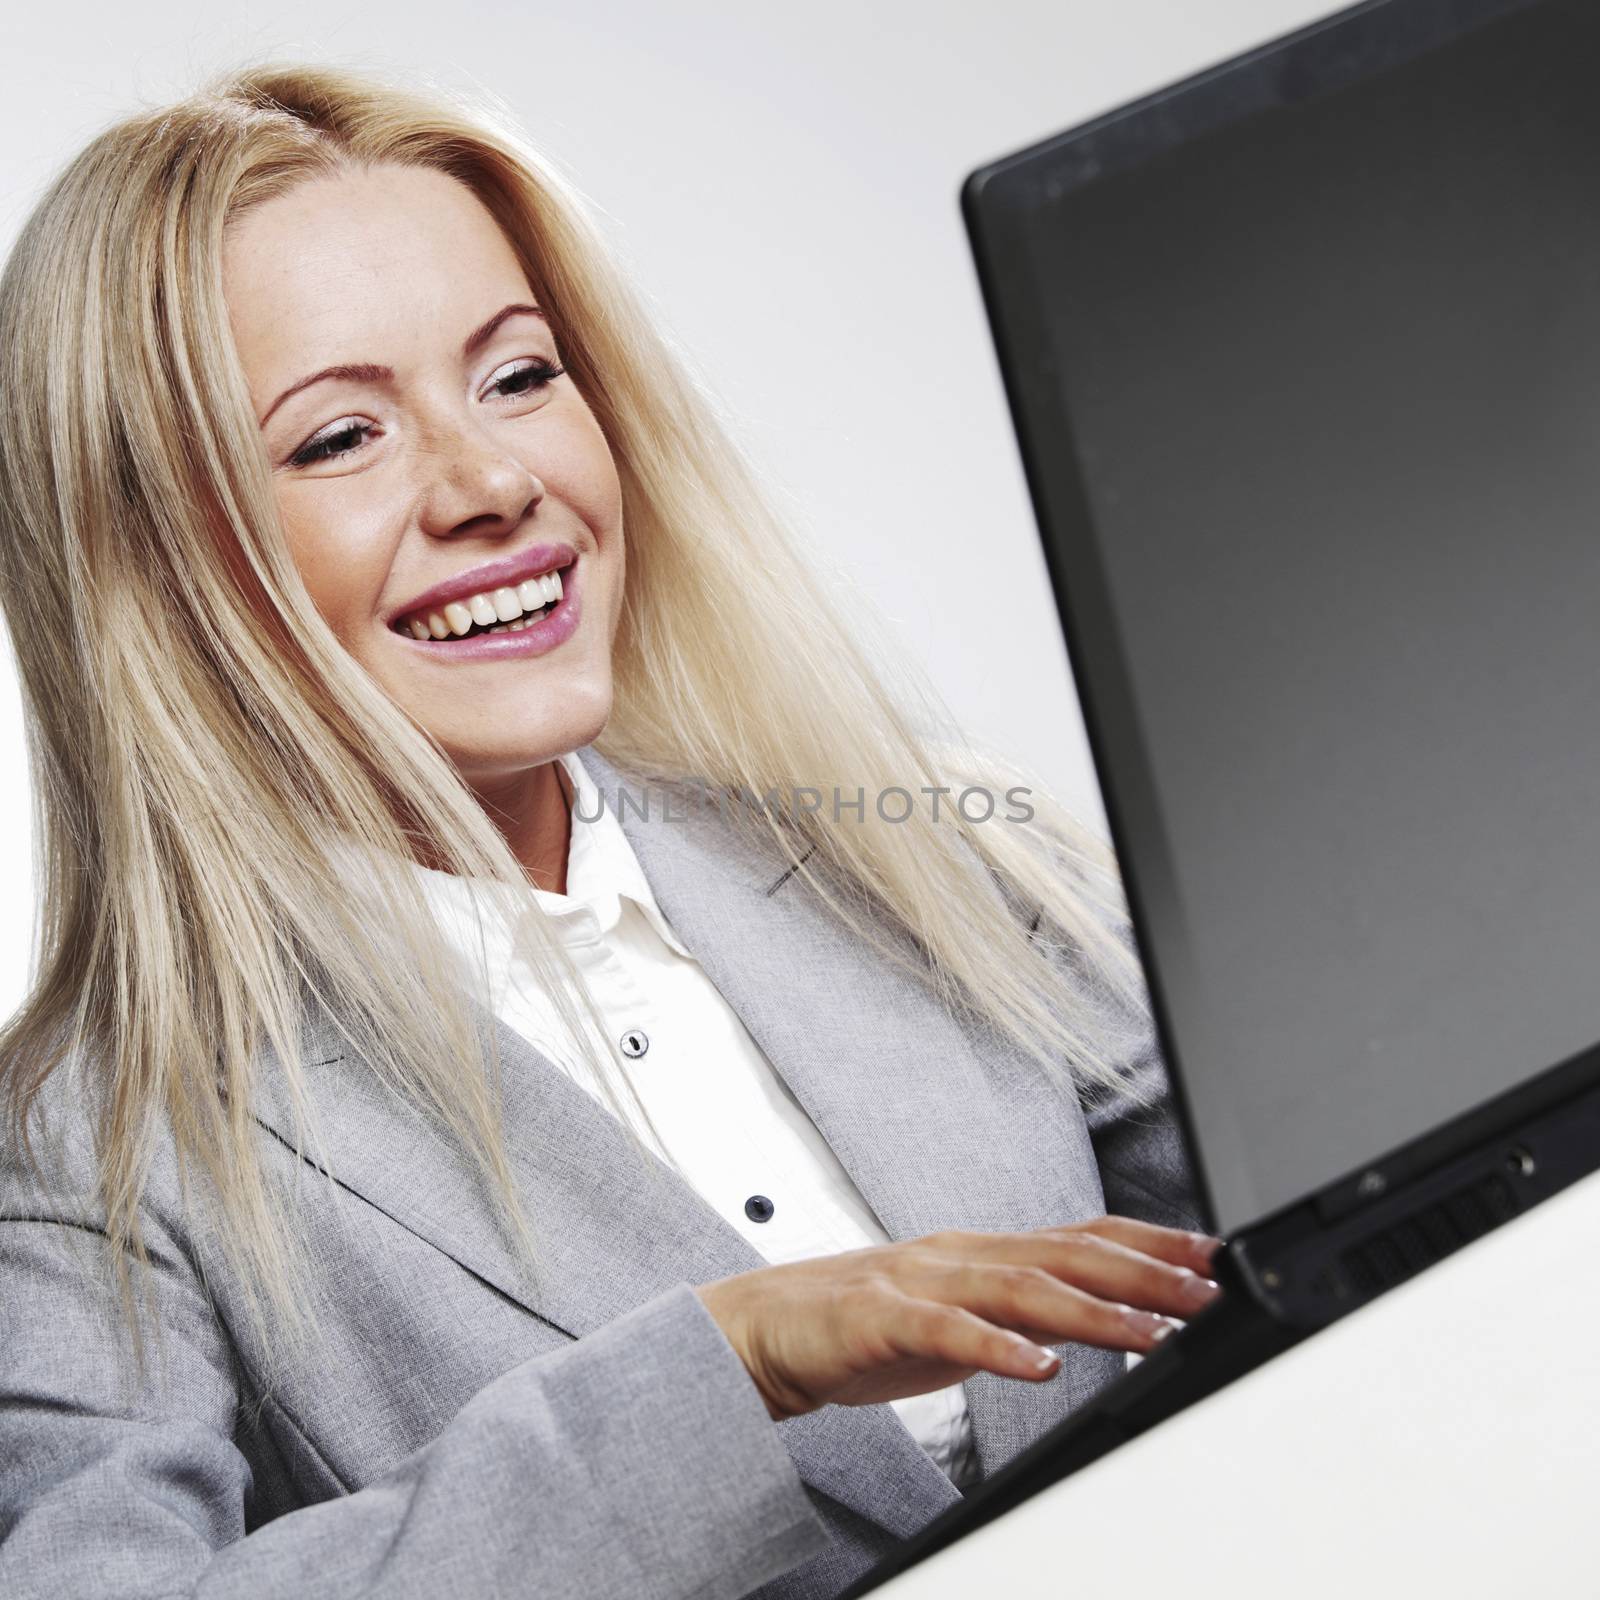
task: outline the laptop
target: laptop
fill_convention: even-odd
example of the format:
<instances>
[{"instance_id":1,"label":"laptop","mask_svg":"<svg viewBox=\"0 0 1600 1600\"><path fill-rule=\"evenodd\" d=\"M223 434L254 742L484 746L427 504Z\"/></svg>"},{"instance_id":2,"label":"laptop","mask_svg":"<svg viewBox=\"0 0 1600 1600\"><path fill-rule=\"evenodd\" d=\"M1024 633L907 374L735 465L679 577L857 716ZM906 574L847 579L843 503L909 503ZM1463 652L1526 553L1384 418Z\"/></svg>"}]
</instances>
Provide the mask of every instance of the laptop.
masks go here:
<instances>
[{"instance_id":1,"label":"laptop","mask_svg":"<svg viewBox=\"0 0 1600 1600\"><path fill-rule=\"evenodd\" d=\"M1600 7L1591 0L1372 0L971 173L960 197L1182 1125L1208 1226L1223 1238L1220 1300L861 1579L855 1597L1386 1292L1600 1166L1600 92Z\"/></svg>"}]
</instances>

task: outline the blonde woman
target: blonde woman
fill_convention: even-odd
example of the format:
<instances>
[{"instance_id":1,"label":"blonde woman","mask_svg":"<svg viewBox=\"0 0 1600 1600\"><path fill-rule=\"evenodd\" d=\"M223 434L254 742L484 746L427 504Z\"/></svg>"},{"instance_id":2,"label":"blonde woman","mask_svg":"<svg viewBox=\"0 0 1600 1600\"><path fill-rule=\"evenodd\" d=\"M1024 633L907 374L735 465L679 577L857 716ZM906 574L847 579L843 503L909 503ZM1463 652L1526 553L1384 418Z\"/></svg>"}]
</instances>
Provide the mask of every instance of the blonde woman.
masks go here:
<instances>
[{"instance_id":1,"label":"blonde woman","mask_svg":"<svg viewBox=\"0 0 1600 1600\"><path fill-rule=\"evenodd\" d=\"M0 582L27 710L43 875L33 989L0 1040L9 1131L0 1161L0 1593L25 1596L833 1595L1214 1295L1109 852L1057 806L960 740L917 730L909 692L880 682L670 346L654 332L572 189L497 110L339 69L255 66L109 129L74 159L28 219L0 280Z\"/></svg>"}]
</instances>

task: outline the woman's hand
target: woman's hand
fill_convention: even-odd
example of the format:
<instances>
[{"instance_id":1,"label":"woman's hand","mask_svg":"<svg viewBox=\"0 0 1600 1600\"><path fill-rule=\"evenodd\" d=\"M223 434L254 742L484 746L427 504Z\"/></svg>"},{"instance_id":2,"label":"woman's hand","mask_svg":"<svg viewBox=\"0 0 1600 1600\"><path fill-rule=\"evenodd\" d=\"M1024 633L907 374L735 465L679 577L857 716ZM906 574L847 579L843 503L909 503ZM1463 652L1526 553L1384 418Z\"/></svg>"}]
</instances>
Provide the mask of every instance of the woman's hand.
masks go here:
<instances>
[{"instance_id":1,"label":"woman's hand","mask_svg":"<svg viewBox=\"0 0 1600 1600\"><path fill-rule=\"evenodd\" d=\"M829 1404L871 1404L936 1390L983 1371L1038 1381L1054 1375L1060 1360L1042 1344L1067 1341L1142 1353L1220 1293L1208 1275L1218 1239L1116 1216L1105 1216L1086 1223L1017 1233L943 1232L913 1240L749 1271L698 1287L697 1293L742 1360L776 1421Z\"/></svg>"}]
</instances>

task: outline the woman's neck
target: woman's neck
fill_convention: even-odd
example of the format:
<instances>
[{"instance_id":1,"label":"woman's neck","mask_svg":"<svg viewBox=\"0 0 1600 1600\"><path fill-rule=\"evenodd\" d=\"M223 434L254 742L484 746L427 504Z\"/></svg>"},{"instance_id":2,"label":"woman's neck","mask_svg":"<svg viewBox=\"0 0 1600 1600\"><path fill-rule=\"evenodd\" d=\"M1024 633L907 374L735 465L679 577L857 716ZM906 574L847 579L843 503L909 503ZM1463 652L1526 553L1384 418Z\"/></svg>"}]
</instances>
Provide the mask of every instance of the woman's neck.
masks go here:
<instances>
[{"instance_id":1,"label":"woman's neck","mask_svg":"<svg viewBox=\"0 0 1600 1600\"><path fill-rule=\"evenodd\" d=\"M572 822L571 780L559 758L517 775L514 781L490 788L474 787L480 801L536 889L565 895Z\"/></svg>"}]
</instances>

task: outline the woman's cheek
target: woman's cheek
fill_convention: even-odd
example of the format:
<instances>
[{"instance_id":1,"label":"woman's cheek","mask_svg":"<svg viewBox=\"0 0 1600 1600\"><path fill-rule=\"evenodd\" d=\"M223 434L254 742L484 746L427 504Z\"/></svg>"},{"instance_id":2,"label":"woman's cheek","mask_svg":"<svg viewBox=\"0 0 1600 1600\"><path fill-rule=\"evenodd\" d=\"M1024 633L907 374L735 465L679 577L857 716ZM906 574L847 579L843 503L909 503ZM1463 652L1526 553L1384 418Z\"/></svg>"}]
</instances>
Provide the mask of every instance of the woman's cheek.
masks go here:
<instances>
[{"instance_id":1,"label":"woman's cheek","mask_svg":"<svg viewBox=\"0 0 1600 1600\"><path fill-rule=\"evenodd\" d=\"M288 548L315 607L341 642L356 651L364 631L375 623L389 567L389 543L378 531L362 532L366 520L357 513L338 514L326 506L313 509L301 504L282 507Z\"/></svg>"},{"instance_id":2,"label":"woman's cheek","mask_svg":"<svg viewBox=\"0 0 1600 1600\"><path fill-rule=\"evenodd\" d=\"M622 491L619 474L603 430L586 404L579 404L567 414L566 425L558 436L547 436L539 458L526 460L527 467L545 483L548 494L564 500L600 543L620 528Z\"/></svg>"}]
</instances>

